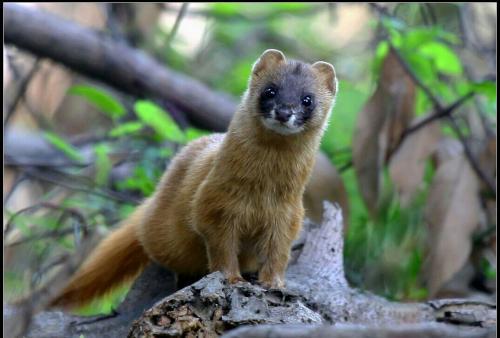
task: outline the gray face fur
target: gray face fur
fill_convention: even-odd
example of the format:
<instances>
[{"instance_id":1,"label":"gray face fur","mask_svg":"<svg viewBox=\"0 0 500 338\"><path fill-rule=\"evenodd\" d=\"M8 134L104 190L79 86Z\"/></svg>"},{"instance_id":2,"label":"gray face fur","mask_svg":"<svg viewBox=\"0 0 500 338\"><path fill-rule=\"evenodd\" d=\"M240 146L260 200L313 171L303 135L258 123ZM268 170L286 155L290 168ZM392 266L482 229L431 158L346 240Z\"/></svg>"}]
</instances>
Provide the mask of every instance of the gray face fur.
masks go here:
<instances>
[{"instance_id":1,"label":"gray face fur","mask_svg":"<svg viewBox=\"0 0 500 338\"><path fill-rule=\"evenodd\" d=\"M268 128L280 134L286 135L297 133L302 131L315 112L316 104L316 99L313 90L315 83L314 75L310 65L299 61L289 60L285 67L280 67L279 71L271 77L266 85L262 86L258 100L258 105L263 124Z\"/></svg>"}]
</instances>

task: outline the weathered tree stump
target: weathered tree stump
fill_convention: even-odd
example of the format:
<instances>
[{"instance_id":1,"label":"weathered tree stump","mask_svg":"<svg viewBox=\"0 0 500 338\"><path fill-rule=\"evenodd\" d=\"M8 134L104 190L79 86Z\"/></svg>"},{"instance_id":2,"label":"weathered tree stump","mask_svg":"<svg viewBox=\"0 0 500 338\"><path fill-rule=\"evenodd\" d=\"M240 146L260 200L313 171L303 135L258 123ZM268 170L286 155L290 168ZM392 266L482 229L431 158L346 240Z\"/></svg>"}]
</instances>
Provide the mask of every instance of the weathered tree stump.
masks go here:
<instances>
[{"instance_id":1,"label":"weathered tree stump","mask_svg":"<svg viewBox=\"0 0 500 338\"><path fill-rule=\"evenodd\" d=\"M303 248L297 259L290 265L287 274L287 288L283 290L267 290L256 284L248 283L227 284L221 273L214 273L164 299L147 311L133 325L128 337L164 337L168 336L215 337L240 326L255 324L267 324L263 326L247 327L228 333L227 337L304 337L337 334L344 336L367 336L394 337L402 334L453 337L477 336L481 337L494 334L496 322L496 305L458 300L442 300L423 303L398 303L349 287L344 275L343 262L343 251L342 218L340 209L326 202L323 225L308 230ZM268 324L287 324L272 326Z\"/></svg>"}]
</instances>

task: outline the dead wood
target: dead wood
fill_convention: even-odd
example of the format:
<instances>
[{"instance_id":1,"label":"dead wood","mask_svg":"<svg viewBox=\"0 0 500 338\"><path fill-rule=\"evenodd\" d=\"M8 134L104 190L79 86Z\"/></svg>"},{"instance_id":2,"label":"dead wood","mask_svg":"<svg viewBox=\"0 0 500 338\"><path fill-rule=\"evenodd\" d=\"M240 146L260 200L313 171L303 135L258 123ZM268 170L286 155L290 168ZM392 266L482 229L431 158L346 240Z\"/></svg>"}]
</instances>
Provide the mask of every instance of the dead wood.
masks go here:
<instances>
[{"instance_id":1,"label":"dead wood","mask_svg":"<svg viewBox=\"0 0 500 338\"><path fill-rule=\"evenodd\" d=\"M442 336L446 337L471 335L486 336L495 331L496 317L496 305L458 300L442 300L423 303L402 303L392 302L372 294L351 288L345 279L343 267L343 243L341 210L325 202L324 222L320 227L313 228L307 233L304 245L299 257L289 268L287 274L287 288L283 290L267 290L254 283L227 284L220 272L212 274L166 298L144 313L134 324L128 337L190 336L195 337L215 337L239 326L261 324L291 324L295 325L252 327L229 333L228 337L288 337L290 332L296 330L297 337L315 336L320 337L326 332L344 334L343 337L360 336L394 337L407 332L417 335ZM337 324L333 327L324 327L319 324Z\"/></svg>"}]
</instances>

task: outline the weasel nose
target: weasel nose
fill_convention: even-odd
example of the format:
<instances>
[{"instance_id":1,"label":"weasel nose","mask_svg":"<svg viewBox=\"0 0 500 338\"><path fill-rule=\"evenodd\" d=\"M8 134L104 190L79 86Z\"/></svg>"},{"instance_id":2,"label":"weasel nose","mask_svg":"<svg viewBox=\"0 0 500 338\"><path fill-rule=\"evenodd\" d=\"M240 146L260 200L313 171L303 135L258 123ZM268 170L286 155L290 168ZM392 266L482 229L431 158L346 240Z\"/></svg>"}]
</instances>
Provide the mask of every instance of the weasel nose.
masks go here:
<instances>
[{"instance_id":1,"label":"weasel nose","mask_svg":"<svg viewBox=\"0 0 500 338\"><path fill-rule=\"evenodd\" d=\"M292 114L292 111L288 109L276 109L275 114L276 112L275 119L281 122L287 122L290 118Z\"/></svg>"}]
</instances>

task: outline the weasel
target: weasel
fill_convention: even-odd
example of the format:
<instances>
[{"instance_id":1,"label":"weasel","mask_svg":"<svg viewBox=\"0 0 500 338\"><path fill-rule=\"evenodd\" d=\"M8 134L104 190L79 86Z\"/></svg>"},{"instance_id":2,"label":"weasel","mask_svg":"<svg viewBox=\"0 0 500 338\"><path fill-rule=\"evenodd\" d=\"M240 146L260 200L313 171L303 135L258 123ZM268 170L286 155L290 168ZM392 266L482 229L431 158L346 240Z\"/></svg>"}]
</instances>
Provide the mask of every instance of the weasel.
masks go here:
<instances>
[{"instance_id":1,"label":"weasel","mask_svg":"<svg viewBox=\"0 0 500 338\"><path fill-rule=\"evenodd\" d=\"M226 133L198 138L182 149L173 159L152 196L143 202L121 226L102 241L70 280L68 284L52 302L53 306L74 307L85 303L103 294L118 284L134 277L152 260L182 275L197 276L215 271L222 271L230 284L243 280L241 272L258 271L258 281L266 287L282 288L292 242L300 231L304 215L302 199L305 187L314 165L321 138L325 130L337 91L337 82L334 66L322 61L311 64L287 59L281 51L270 49L264 52L253 66L248 87Z\"/></svg>"}]
</instances>

